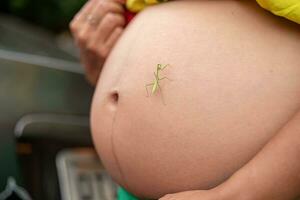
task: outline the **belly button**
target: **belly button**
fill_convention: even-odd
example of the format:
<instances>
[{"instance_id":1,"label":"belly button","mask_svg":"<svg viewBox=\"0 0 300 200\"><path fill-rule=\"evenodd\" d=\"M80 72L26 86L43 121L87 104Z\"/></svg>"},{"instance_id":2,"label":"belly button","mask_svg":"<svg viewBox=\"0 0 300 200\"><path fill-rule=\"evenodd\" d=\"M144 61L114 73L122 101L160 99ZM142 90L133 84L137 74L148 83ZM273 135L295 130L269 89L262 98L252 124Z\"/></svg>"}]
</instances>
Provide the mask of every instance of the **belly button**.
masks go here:
<instances>
[{"instance_id":1,"label":"belly button","mask_svg":"<svg viewBox=\"0 0 300 200\"><path fill-rule=\"evenodd\" d=\"M114 110L116 109L119 102L119 92L117 90L113 90L115 91L110 92L108 97L109 99L109 107Z\"/></svg>"}]
</instances>

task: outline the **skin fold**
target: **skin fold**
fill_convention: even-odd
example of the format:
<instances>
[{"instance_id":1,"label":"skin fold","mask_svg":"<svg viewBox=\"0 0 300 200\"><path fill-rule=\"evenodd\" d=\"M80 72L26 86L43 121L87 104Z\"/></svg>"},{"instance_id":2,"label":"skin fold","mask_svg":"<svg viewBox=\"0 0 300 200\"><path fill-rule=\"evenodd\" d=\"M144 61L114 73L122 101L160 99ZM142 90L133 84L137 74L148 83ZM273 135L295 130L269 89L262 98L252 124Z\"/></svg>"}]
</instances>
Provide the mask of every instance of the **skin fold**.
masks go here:
<instances>
[{"instance_id":1,"label":"skin fold","mask_svg":"<svg viewBox=\"0 0 300 200\"><path fill-rule=\"evenodd\" d=\"M300 69L299 65L300 39L300 31L297 25L272 15L250 1L176 1L149 8L138 15L126 29L109 56L100 75L92 105L91 125L95 145L104 164L115 180L135 195L146 198L158 198L166 194L191 190L207 190L219 185L253 158L298 111L300 104ZM158 63L171 65L160 74L173 80L163 80L160 83L162 90L148 97L144 86L153 80L153 73ZM161 94L166 104L162 102Z\"/></svg>"}]
</instances>

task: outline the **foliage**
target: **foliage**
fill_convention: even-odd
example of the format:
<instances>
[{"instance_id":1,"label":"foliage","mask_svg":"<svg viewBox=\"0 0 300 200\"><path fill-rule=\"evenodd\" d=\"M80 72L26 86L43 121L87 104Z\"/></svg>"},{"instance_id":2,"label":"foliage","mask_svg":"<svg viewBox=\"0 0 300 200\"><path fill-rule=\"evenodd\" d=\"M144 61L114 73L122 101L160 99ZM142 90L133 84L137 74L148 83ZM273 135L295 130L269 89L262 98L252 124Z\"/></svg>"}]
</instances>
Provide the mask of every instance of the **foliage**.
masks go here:
<instances>
[{"instance_id":1,"label":"foliage","mask_svg":"<svg viewBox=\"0 0 300 200\"><path fill-rule=\"evenodd\" d=\"M68 27L69 22L76 13L82 6L87 0L1 0L1 8L2 10L16 15L29 20L37 24L50 29L54 31L59 31Z\"/></svg>"}]
</instances>

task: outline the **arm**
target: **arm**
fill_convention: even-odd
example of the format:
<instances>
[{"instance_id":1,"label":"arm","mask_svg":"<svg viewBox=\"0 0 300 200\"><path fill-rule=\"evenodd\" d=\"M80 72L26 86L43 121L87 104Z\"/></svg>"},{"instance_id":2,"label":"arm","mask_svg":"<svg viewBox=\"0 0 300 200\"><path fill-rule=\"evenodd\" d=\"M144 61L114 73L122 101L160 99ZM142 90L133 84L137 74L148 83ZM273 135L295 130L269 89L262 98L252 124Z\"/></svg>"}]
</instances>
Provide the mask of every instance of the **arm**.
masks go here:
<instances>
[{"instance_id":1,"label":"arm","mask_svg":"<svg viewBox=\"0 0 300 200\"><path fill-rule=\"evenodd\" d=\"M248 200L291 200L300 195L300 110L279 132L254 158L238 171L230 178L222 184L215 188L207 191L190 191L164 196L161 200L188 200L194 199L197 200L232 200L236 199L239 200L243 199Z\"/></svg>"},{"instance_id":2,"label":"arm","mask_svg":"<svg viewBox=\"0 0 300 200\"><path fill-rule=\"evenodd\" d=\"M250 195L249 199L266 200L270 199L275 200L292 199L300 194L300 112L298 112L279 132L249 163L242 168L224 184L224 188L236 188L239 190L240 186L243 192Z\"/></svg>"}]
</instances>

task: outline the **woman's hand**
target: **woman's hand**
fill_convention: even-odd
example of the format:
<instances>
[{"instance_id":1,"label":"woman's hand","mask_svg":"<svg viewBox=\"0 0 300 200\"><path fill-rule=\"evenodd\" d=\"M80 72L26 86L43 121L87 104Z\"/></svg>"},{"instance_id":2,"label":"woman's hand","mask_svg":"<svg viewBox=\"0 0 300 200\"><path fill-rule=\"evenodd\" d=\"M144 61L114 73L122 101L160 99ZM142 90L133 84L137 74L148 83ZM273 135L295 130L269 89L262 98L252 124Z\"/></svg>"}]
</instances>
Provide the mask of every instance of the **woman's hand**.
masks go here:
<instances>
[{"instance_id":1,"label":"woman's hand","mask_svg":"<svg viewBox=\"0 0 300 200\"><path fill-rule=\"evenodd\" d=\"M125 23L124 10L123 8L124 0L89 0L76 16L74 18L70 24L70 28L76 43L80 49L80 53L81 61L85 68L87 80L93 85L96 84L101 70L104 62L114 45L122 33Z\"/></svg>"},{"instance_id":2,"label":"woman's hand","mask_svg":"<svg viewBox=\"0 0 300 200\"><path fill-rule=\"evenodd\" d=\"M236 178L234 173L234 175L219 185L211 189L207 190L194 190L176 193L172 194L168 194L159 199L160 200L268 200L266 199L261 199L257 191L252 190L252 189L249 183L249 179L244 177L238 178Z\"/></svg>"}]
</instances>

